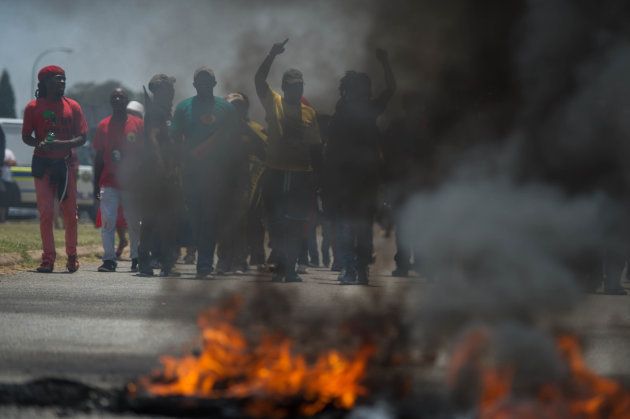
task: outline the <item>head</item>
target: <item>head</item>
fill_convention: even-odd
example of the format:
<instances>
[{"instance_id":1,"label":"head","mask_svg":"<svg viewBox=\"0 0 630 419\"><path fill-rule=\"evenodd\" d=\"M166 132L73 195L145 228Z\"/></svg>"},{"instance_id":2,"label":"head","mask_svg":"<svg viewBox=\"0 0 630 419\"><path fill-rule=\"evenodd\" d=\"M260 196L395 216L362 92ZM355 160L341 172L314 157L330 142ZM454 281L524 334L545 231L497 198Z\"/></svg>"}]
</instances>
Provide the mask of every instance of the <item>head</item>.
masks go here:
<instances>
[{"instance_id":1,"label":"head","mask_svg":"<svg viewBox=\"0 0 630 419\"><path fill-rule=\"evenodd\" d=\"M239 92L231 93L227 95L225 99L234 106L240 118L244 119L248 119L248 114L250 103L248 98L246 94Z\"/></svg>"},{"instance_id":2,"label":"head","mask_svg":"<svg viewBox=\"0 0 630 419\"><path fill-rule=\"evenodd\" d=\"M43 67L38 74L38 88L36 92L36 97L45 97L51 99L60 99L65 93L66 80L65 71L60 67L54 65Z\"/></svg>"},{"instance_id":3,"label":"head","mask_svg":"<svg viewBox=\"0 0 630 419\"><path fill-rule=\"evenodd\" d=\"M284 95L284 100L288 103L295 104L299 104L304 92L304 86L303 75L299 70L295 69L289 69L283 74L282 81L282 88Z\"/></svg>"},{"instance_id":4,"label":"head","mask_svg":"<svg viewBox=\"0 0 630 419\"><path fill-rule=\"evenodd\" d=\"M216 85L216 79L213 70L208 67L204 66L199 68L195 71L193 81L193 85L197 92L197 96L203 99L208 99L214 97L214 93L213 90Z\"/></svg>"},{"instance_id":5,"label":"head","mask_svg":"<svg viewBox=\"0 0 630 419\"><path fill-rule=\"evenodd\" d=\"M176 80L174 77L170 77L164 74L156 74L151 79L148 86L153 95L153 103L163 108L171 110L174 97L174 84Z\"/></svg>"},{"instance_id":6,"label":"head","mask_svg":"<svg viewBox=\"0 0 630 419\"><path fill-rule=\"evenodd\" d=\"M347 71L340 81L339 91L342 99L350 102L359 101L366 101L370 99L372 94L371 89L371 78L365 73L353 71Z\"/></svg>"},{"instance_id":7,"label":"head","mask_svg":"<svg viewBox=\"0 0 630 419\"><path fill-rule=\"evenodd\" d=\"M112 92L110 96L110 104L115 115L126 115L127 111L127 106L129 103L129 99L127 94L124 89L120 88L115 88Z\"/></svg>"}]
</instances>

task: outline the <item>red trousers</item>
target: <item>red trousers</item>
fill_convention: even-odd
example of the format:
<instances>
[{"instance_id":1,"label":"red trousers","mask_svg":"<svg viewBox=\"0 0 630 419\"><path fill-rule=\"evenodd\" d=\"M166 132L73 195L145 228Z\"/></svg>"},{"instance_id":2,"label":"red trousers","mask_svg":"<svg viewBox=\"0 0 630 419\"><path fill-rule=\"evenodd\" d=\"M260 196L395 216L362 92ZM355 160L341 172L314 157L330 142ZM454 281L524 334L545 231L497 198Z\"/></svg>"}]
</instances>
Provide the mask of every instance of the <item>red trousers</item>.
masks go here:
<instances>
[{"instance_id":1,"label":"red trousers","mask_svg":"<svg viewBox=\"0 0 630 419\"><path fill-rule=\"evenodd\" d=\"M38 210L40 219L40 231L43 249L42 258L42 262L47 262L54 263L56 256L54 237L53 232L54 210L54 205L56 198L57 187L50 183L49 175L45 174L41 179L34 178L36 193ZM68 171L68 185L66 197L59 205L64 220L66 253L68 256L77 254L77 235L78 213L76 200L77 194L77 166L71 165Z\"/></svg>"}]
</instances>

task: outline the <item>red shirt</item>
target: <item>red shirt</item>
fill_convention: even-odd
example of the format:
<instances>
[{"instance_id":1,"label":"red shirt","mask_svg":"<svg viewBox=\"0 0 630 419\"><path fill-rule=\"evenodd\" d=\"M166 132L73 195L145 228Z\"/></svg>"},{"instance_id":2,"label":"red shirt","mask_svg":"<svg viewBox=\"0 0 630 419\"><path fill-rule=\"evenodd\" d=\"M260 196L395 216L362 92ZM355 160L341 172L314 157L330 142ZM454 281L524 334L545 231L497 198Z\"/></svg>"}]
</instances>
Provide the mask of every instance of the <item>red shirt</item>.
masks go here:
<instances>
[{"instance_id":1,"label":"red shirt","mask_svg":"<svg viewBox=\"0 0 630 419\"><path fill-rule=\"evenodd\" d=\"M92 145L97 152L102 152L104 164L99 181L99 186L108 187L120 188L120 178L121 164L124 160L127 164L125 168L125 173L129 173L133 166L138 166L139 153L143 137L143 120L133 115L127 115L126 120L116 120L109 116L102 120L98 125Z\"/></svg>"},{"instance_id":2,"label":"red shirt","mask_svg":"<svg viewBox=\"0 0 630 419\"><path fill-rule=\"evenodd\" d=\"M22 135L30 135L34 132L34 137L39 141L44 140L50 131L54 132L56 139L62 141L68 141L80 135L86 135L88 127L81 108L77 102L67 97L63 97L57 101L52 101L45 98L38 98L30 101L25 108L23 122ZM70 150L43 150L39 148L35 148L34 155L47 158L63 158L72 153L72 160L76 162L76 151L74 148Z\"/></svg>"}]
</instances>

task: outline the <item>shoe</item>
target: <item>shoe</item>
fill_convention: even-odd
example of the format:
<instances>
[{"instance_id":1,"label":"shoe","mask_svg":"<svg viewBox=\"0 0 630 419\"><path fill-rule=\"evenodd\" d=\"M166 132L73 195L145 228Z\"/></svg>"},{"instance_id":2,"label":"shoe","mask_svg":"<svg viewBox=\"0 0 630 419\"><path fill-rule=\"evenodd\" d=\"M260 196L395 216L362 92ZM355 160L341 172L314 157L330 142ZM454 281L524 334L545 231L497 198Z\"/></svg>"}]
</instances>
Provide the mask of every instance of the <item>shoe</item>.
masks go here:
<instances>
[{"instance_id":1,"label":"shoe","mask_svg":"<svg viewBox=\"0 0 630 419\"><path fill-rule=\"evenodd\" d=\"M162 277L180 277L181 275L181 273L177 271L170 269L162 269L160 272L159 276Z\"/></svg>"},{"instance_id":2,"label":"shoe","mask_svg":"<svg viewBox=\"0 0 630 419\"><path fill-rule=\"evenodd\" d=\"M66 267L69 273L73 273L77 271L79 269L80 265L78 260L77 255L70 255L67 260Z\"/></svg>"},{"instance_id":3,"label":"shoe","mask_svg":"<svg viewBox=\"0 0 630 419\"><path fill-rule=\"evenodd\" d=\"M392 271L391 275L394 277L408 277L409 275L409 270L400 268L397 267L396 269Z\"/></svg>"},{"instance_id":4,"label":"shoe","mask_svg":"<svg viewBox=\"0 0 630 419\"><path fill-rule=\"evenodd\" d=\"M342 270L341 264L339 264L335 261L334 261L331 267L331 271L337 272L341 272Z\"/></svg>"},{"instance_id":5,"label":"shoe","mask_svg":"<svg viewBox=\"0 0 630 419\"><path fill-rule=\"evenodd\" d=\"M303 264L299 264L296 272L299 274L304 274L308 273L307 269L307 265Z\"/></svg>"},{"instance_id":6,"label":"shoe","mask_svg":"<svg viewBox=\"0 0 630 419\"><path fill-rule=\"evenodd\" d=\"M158 258L152 258L150 261L150 265L151 269L159 269L161 268L160 263L157 259Z\"/></svg>"},{"instance_id":7,"label":"shoe","mask_svg":"<svg viewBox=\"0 0 630 419\"><path fill-rule=\"evenodd\" d=\"M272 282L278 282L276 283L283 282L284 277L281 275L277 273L272 276Z\"/></svg>"},{"instance_id":8,"label":"shoe","mask_svg":"<svg viewBox=\"0 0 630 419\"><path fill-rule=\"evenodd\" d=\"M150 277L154 276L153 270L151 269L140 269L137 275L137 276L142 277Z\"/></svg>"},{"instance_id":9,"label":"shoe","mask_svg":"<svg viewBox=\"0 0 630 419\"><path fill-rule=\"evenodd\" d=\"M196 274L195 278L198 279L213 279L213 277L211 273L211 271L198 271Z\"/></svg>"},{"instance_id":10,"label":"shoe","mask_svg":"<svg viewBox=\"0 0 630 419\"><path fill-rule=\"evenodd\" d=\"M245 272L242 270L238 269L234 271L233 274L236 275L243 275Z\"/></svg>"},{"instance_id":11,"label":"shoe","mask_svg":"<svg viewBox=\"0 0 630 419\"><path fill-rule=\"evenodd\" d=\"M357 270L357 283L361 285L368 285L369 278L369 268L365 267L366 268L361 268Z\"/></svg>"},{"instance_id":12,"label":"shoe","mask_svg":"<svg viewBox=\"0 0 630 419\"><path fill-rule=\"evenodd\" d=\"M285 278L285 282L287 283L296 282L303 282L302 278L299 275L295 274L294 275L290 275Z\"/></svg>"},{"instance_id":13,"label":"shoe","mask_svg":"<svg viewBox=\"0 0 630 419\"><path fill-rule=\"evenodd\" d=\"M125 239L123 239L119 241L119 244L115 253L117 259L120 259L124 249L128 245L128 241Z\"/></svg>"},{"instance_id":14,"label":"shoe","mask_svg":"<svg viewBox=\"0 0 630 419\"><path fill-rule=\"evenodd\" d=\"M44 261L43 261L37 269L36 267L37 272L42 273L52 273L54 268L54 264L50 262Z\"/></svg>"},{"instance_id":15,"label":"shoe","mask_svg":"<svg viewBox=\"0 0 630 419\"><path fill-rule=\"evenodd\" d=\"M117 265L115 261L109 260L105 260L102 265L97 268L98 272L115 272L116 270Z\"/></svg>"},{"instance_id":16,"label":"shoe","mask_svg":"<svg viewBox=\"0 0 630 419\"><path fill-rule=\"evenodd\" d=\"M338 277L338 281L343 285L352 285L357 283L357 273L354 271L343 269Z\"/></svg>"},{"instance_id":17,"label":"shoe","mask_svg":"<svg viewBox=\"0 0 630 419\"><path fill-rule=\"evenodd\" d=\"M132 261L130 271L133 272L138 272L138 260L137 258L133 258Z\"/></svg>"},{"instance_id":18,"label":"shoe","mask_svg":"<svg viewBox=\"0 0 630 419\"><path fill-rule=\"evenodd\" d=\"M184 262L184 264L195 264L195 257L194 253L190 254L186 254L183 260Z\"/></svg>"}]
</instances>

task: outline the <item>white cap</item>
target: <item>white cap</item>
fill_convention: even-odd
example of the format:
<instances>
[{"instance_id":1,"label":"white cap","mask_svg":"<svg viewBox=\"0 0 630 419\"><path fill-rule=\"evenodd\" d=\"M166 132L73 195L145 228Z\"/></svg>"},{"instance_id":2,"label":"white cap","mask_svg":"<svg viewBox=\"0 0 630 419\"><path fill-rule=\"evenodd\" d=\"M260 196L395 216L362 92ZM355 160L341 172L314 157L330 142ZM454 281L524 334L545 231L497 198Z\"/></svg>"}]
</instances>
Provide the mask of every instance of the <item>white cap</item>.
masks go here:
<instances>
[{"instance_id":1,"label":"white cap","mask_svg":"<svg viewBox=\"0 0 630 419\"><path fill-rule=\"evenodd\" d=\"M144 107L142 104L136 101L130 101L127 106L127 112L133 114L142 118L144 117L144 111L145 113Z\"/></svg>"}]
</instances>

